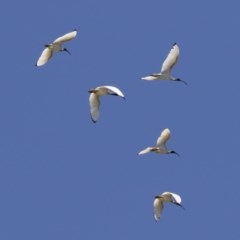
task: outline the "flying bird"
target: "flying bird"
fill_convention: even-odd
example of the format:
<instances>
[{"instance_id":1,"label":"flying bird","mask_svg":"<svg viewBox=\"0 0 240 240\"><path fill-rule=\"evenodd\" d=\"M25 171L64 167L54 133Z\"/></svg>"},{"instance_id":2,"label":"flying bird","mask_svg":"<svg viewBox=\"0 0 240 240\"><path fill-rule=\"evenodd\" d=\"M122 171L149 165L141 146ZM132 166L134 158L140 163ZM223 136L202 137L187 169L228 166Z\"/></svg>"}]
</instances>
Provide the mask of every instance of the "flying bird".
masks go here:
<instances>
[{"instance_id":1,"label":"flying bird","mask_svg":"<svg viewBox=\"0 0 240 240\"><path fill-rule=\"evenodd\" d=\"M154 213L154 217L156 222L160 219L162 211L164 207L164 203L167 202L169 202L179 206L183 208L184 210L184 208L181 204L181 198L178 194L169 192L165 192L160 195L155 196L154 203L153 201Z\"/></svg>"},{"instance_id":2,"label":"flying bird","mask_svg":"<svg viewBox=\"0 0 240 240\"><path fill-rule=\"evenodd\" d=\"M160 73L155 73L145 77L141 78L143 80L150 80L148 81L155 80L165 80L180 81L187 85L187 83L179 78L176 78L171 75L171 73L172 69L177 62L179 55L179 48L177 44L175 43L174 42L173 46L164 62L163 61L162 67Z\"/></svg>"},{"instance_id":3,"label":"flying bird","mask_svg":"<svg viewBox=\"0 0 240 240\"><path fill-rule=\"evenodd\" d=\"M111 86L100 86L93 89L91 89L88 91L90 94L89 98L90 108L91 118L94 123L96 123L99 117L100 99L101 96L108 95L118 96L123 98L124 100L125 98L123 94L117 87Z\"/></svg>"},{"instance_id":4,"label":"flying bird","mask_svg":"<svg viewBox=\"0 0 240 240\"><path fill-rule=\"evenodd\" d=\"M44 49L35 66L41 66L47 63L50 58L52 57L53 53L58 51L62 52L64 51L70 54L71 55L69 51L65 48L62 47L62 44L66 42L71 40L76 37L77 33L77 31L75 28L73 31L66 34L58 38L51 43L50 44L46 44Z\"/></svg>"},{"instance_id":5,"label":"flying bird","mask_svg":"<svg viewBox=\"0 0 240 240\"><path fill-rule=\"evenodd\" d=\"M161 154L171 154L169 153L175 154L179 156L179 154L173 150L168 150L166 146L166 142L170 139L170 134L171 136L170 130L167 128L163 130L157 140L156 145L157 146L152 147L148 147L145 149L141 150L138 154L139 155L145 154L151 152L153 152Z\"/></svg>"}]
</instances>

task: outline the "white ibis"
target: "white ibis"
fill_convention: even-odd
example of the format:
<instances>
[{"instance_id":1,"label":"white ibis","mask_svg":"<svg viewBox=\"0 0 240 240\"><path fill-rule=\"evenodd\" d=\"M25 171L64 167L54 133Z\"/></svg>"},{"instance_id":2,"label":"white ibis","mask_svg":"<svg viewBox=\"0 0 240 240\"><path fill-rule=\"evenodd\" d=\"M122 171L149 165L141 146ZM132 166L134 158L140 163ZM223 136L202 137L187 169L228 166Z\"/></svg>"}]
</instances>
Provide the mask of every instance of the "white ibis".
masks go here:
<instances>
[{"instance_id":1,"label":"white ibis","mask_svg":"<svg viewBox=\"0 0 240 240\"><path fill-rule=\"evenodd\" d=\"M157 140L156 145L157 146L152 147L148 147L145 149L141 150L138 154L139 155L145 154L151 152L153 152L161 154L175 154L179 156L179 154L173 150L168 150L166 146L166 142L170 139L170 134L171 136L170 130L167 128L163 130Z\"/></svg>"},{"instance_id":2,"label":"white ibis","mask_svg":"<svg viewBox=\"0 0 240 240\"><path fill-rule=\"evenodd\" d=\"M53 53L58 51L62 52L65 51L70 54L70 53L67 49L62 47L62 44L66 42L71 40L76 37L77 33L77 31L75 28L73 31L66 34L58 38L51 43L45 45L45 49L44 49L35 66L41 66L47 63L50 58L52 57Z\"/></svg>"},{"instance_id":3,"label":"white ibis","mask_svg":"<svg viewBox=\"0 0 240 240\"><path fill-rule=\"evenodd\" d=\"M164 205L165 202L169 202L179 206L183 208L184 210L184 208L181 204L181 198L178 194L169 192L165 192L160 195L155 196L154 202L153 203L154 211L154 215L155 221L158 221L160 219L161 215Z\"/></svg>"},{"instance_id":4,"label":"white ibis","mask_svg":"<svg viewBox=\"0 0 240 240\"><path fill-rule=\"evenodd\" d=\"M173 46L164 62L163 61L162 67L160 73L155 73L145 77L141 78L143 80L150 80L148 81L155 80L165 80L180 81L186 84L187 86L187 83L179 78L176 78L171 75L171 73L172 69L177 62L179 55L179 48L177 44L175 43L174 42Z\"/></svg>"},{"instance_id":5,"label":"white ibis","mask_svg":"<svg viewBox=\"0 0 240 240\"><path fill-rule=\"evenodd\" d=\"M101 96L108 95L119 96L125 99L124 95L123 94L117 87L111 86L100 86L93 89L90 89L88 92L90 93L89 100L90 104L90 108L91 118L94 123L97 122L97 121L99 117L100 99Z\"/></svg>"}]
</instances>

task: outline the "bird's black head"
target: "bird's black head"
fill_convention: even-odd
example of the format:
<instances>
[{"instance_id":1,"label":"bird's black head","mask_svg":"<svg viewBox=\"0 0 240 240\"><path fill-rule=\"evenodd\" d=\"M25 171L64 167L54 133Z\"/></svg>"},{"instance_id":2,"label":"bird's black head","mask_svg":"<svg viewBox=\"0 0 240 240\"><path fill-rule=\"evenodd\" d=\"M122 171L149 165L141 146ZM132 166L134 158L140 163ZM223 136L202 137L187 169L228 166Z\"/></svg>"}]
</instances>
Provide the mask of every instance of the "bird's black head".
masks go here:
<instances>
[{"instance_id":1,"label":"bird's black head","mask_svg":"<svg viewBox=\"0 0 240 240\"><path fill-rule=\"evenodd\" d=\"M183 84L188 85L187 82L186 82L183 80L179 78L176 78L175 81L179 81L185 83Z\"/></svg>"},{"instance_id":2,"label":"bird's black head","mask_svg":"<svg viewBox=\"0 0 240 240\"><path fill-rule=\"evenodd\" d=\"M180 156L176 151L172 150L167 153L175 154L179 156Z\"/></svg>"},{"instance_id":3,"label":"bird's black head","mask_svg":"<svg viewBox=\"0 0 240 240\"><path fill-rule=\"evenodd\" d=\"M68 53L70 55L72 54L65 48L63 48L62 51L64 51Z\"/></svg>"}]
</instances>

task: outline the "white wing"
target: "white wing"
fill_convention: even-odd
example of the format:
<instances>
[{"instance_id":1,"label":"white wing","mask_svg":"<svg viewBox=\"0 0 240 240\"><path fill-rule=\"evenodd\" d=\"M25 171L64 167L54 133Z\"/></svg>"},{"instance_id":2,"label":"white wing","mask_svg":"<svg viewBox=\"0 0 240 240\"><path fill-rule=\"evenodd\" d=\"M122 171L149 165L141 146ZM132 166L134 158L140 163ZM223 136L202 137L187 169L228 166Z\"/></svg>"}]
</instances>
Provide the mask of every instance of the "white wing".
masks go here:
<instances>
[{"instance_id":1,"label":"white wing","mask_svg":"<svg viewBox=\"0 0 240 240\"><path fill-rule=\"evenodd\" d=\"M51 58L53 54L53 50L48 47L46 47L43 51L36 64L36 66L41 66L47 63L50 58Z\"/></svg>"},{"instance_id":2,"label":"white wing","mask_svg":"<svg viewBox=\"0 0 240 240\"><path fill-rule=\"evenodd\" d=\"M153 147L148 147L145 149L140 151L138 154L139 155L145 154L150 152L152 148Z\"/></svg>"},{"instance_id":3,"label":"white wing","mask_svg":"<svg viewBox=\"0 0 240 240\"><path fill-rule=\"evenodd\" d=\"M178 203L179 204L181 203L181 199L180 195L179 195L175 193L169 192L165 192L161 194L163 195L161 196L163 196L165 200L170 202L173 201Z\"/></svg>"},{"instance_id":4,"label":"white wing","mask_svg":"<svg viewBox=\"0 0 240 240\"><path fill-rule=\"evenodd\" d=\"M121 90L116 87L112 86L103 86L100 88L105 88L109 91L116 94L121 97L124 98L125 98L123 92L122 94Z\"/></svg>"},{"instance_id":5,"label":"white wing","mask_svg":"<svg viewBox=\"0 0 240 240\"><path fill-rule=\"evenodd\" d=\"M169 53L167 57L163 63L162 65L161 72L162 73L169 73L173 67L177 62L179 54L179 48L176 43L175 43Z\"/></svg>"},{"instance_id":6,"label":"white wing","mask_svg":"<svg viewBox=\"0 0 240 240\"><path fill-rule=\"evenodd\" d=\"M91 93L89 97L90 108L91 118L93 122L96 122L98 120L99 116L100 98L99 100L99 98L95 93Z\"/></svg>"},{"instance_id":7,"label":"white wing","mask_svg":"<svg viewBox=\"0 0 240 240\"><path fill-rule=\"evenodd\" d=\"M64 35L60 37L53 41L55 42L52 43L58 43L56 44L60 43L61 44L67 41L69 41L76 37L77 33L77 30L75 30L71 32Z\"/></svg>"},{"instance_id":8,"label":"white wing","mask_svg":"<svg viewBox=\"0 0 240 240\"><path fill-rule=\"evenodd\" d=\"M155 198L153 203L154 209L154 215L155 221L158 221L160 219L163 208L163 202L161 198Z\"/></svg>"},{"instance_id":9,"label":"white wing","mask_svg":"<svg viewBox=\"0 0 240 240\"><path fill-rule=\"evenodd\" d=\"M157 77L153 76L148 76L140 78L143 80L148 80L149 81L159 79Z\"/></svg>"},{"instance_id":10,"label":"white wing","mask_svg":"<svg viewBox=\"0 0 240 240\"><path fill-rule=\"evenodd\" d=\"M161 133L161 134L157 140L157 141L156 145L160 147L165 147L166 142L169 140L170 136L170 130L168 128L164 129Z\"/></svg>"},{"instance_id":11,"label":"white wing","mask_svg":"<svg viewBox=\"0 0 240 240\"><path fill-rule=\"evenodd\" d=\"M179 195L175 193L171 193L172 196L177 203L180 204L182 200L181 199L180 195Z\"/></svg>"}]
</instances>

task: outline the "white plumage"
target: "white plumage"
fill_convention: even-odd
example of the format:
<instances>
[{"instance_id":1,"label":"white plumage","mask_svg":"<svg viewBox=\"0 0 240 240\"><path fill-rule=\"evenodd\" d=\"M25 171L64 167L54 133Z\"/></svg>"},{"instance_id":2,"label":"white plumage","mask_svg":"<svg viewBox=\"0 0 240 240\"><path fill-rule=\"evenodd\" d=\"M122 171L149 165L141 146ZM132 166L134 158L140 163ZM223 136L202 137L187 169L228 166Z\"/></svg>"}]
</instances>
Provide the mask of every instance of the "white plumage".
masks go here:
<instances>
[{"instance_id":1,"label":"white plumage","mask_svg":"<svg viewBox=\"0 0 240 240\"><path fill-rule=\"evenodd\" d=\"M93 122L95 122L97 121L99 117L100 99L101 96L108 95L119 96L125 99L125 98L122 92L117 87L111 86L100 86L89 90L90 95L89 98L90 108L91 118Z\"/></svg>"},{"instance_id":2,"label":"white plumage","mask_svg":"<svg viewBox=\"0 0 240 240\"><path fill-rule=\"evenodd\" d=\"M175 43L174 42L173 46L164 62L163 61L162 67L160 73L155 73L145 77L141 78L143 80L150 80L148 81L155 80L167 80L180 81L186 84L188 84L187 83L179 78L176 78L171 75L171 73L172 69L177 62L179 55L179 48L177 44Z\"/></svg>"},{"instance_id":3,"label":"white plumage","mask_svg":"<svg viewBox=\"0 0 240 240\"><path fill-rule=\"evenodd\" d=\"M171 153L179 155L178 153L172 150L168 150L166 144L166 143L170 138L171 134L169 129L167 128L163 130L157 140L156 145L157 146L152 147L148 147L142 150L138 153L138 155L147 154L145 153L153 152L161 154L169 154Z\"/></svg>"},{"instance_id":4,"label":"white plumage","mask_svg":"<svg viewBox=\"0 0 240 240\"><path fill-rule=\"evenodd\" d=\"M161 215L164 205L165 202L169 202L179 206L183 208L183 206L181 204L181 198L178 194L169 192L165 192L160 195L155 196L154 202L153 203L154 211L154 215L155 221L158 221L160 219Z\"/></svg>"},{"instance_id":5,"label":"white plumage","mask_svg":"<svg viewBox=\"0 0 240 240\"><path fill-rule=\"evenodd\" d=\"M64 35L60 37L55 40L50 44L46 44L44 49L36 64L38 67L43 65L47 63L48 61L52 56L54 52L59 51L61 52L64 51L68 52L70 55L70 53L67 49L62 47L62 44L66 42L71 40L76 37L77 33L77 32L76 28L75 30Z\"/></svg>"}]
</instances>

